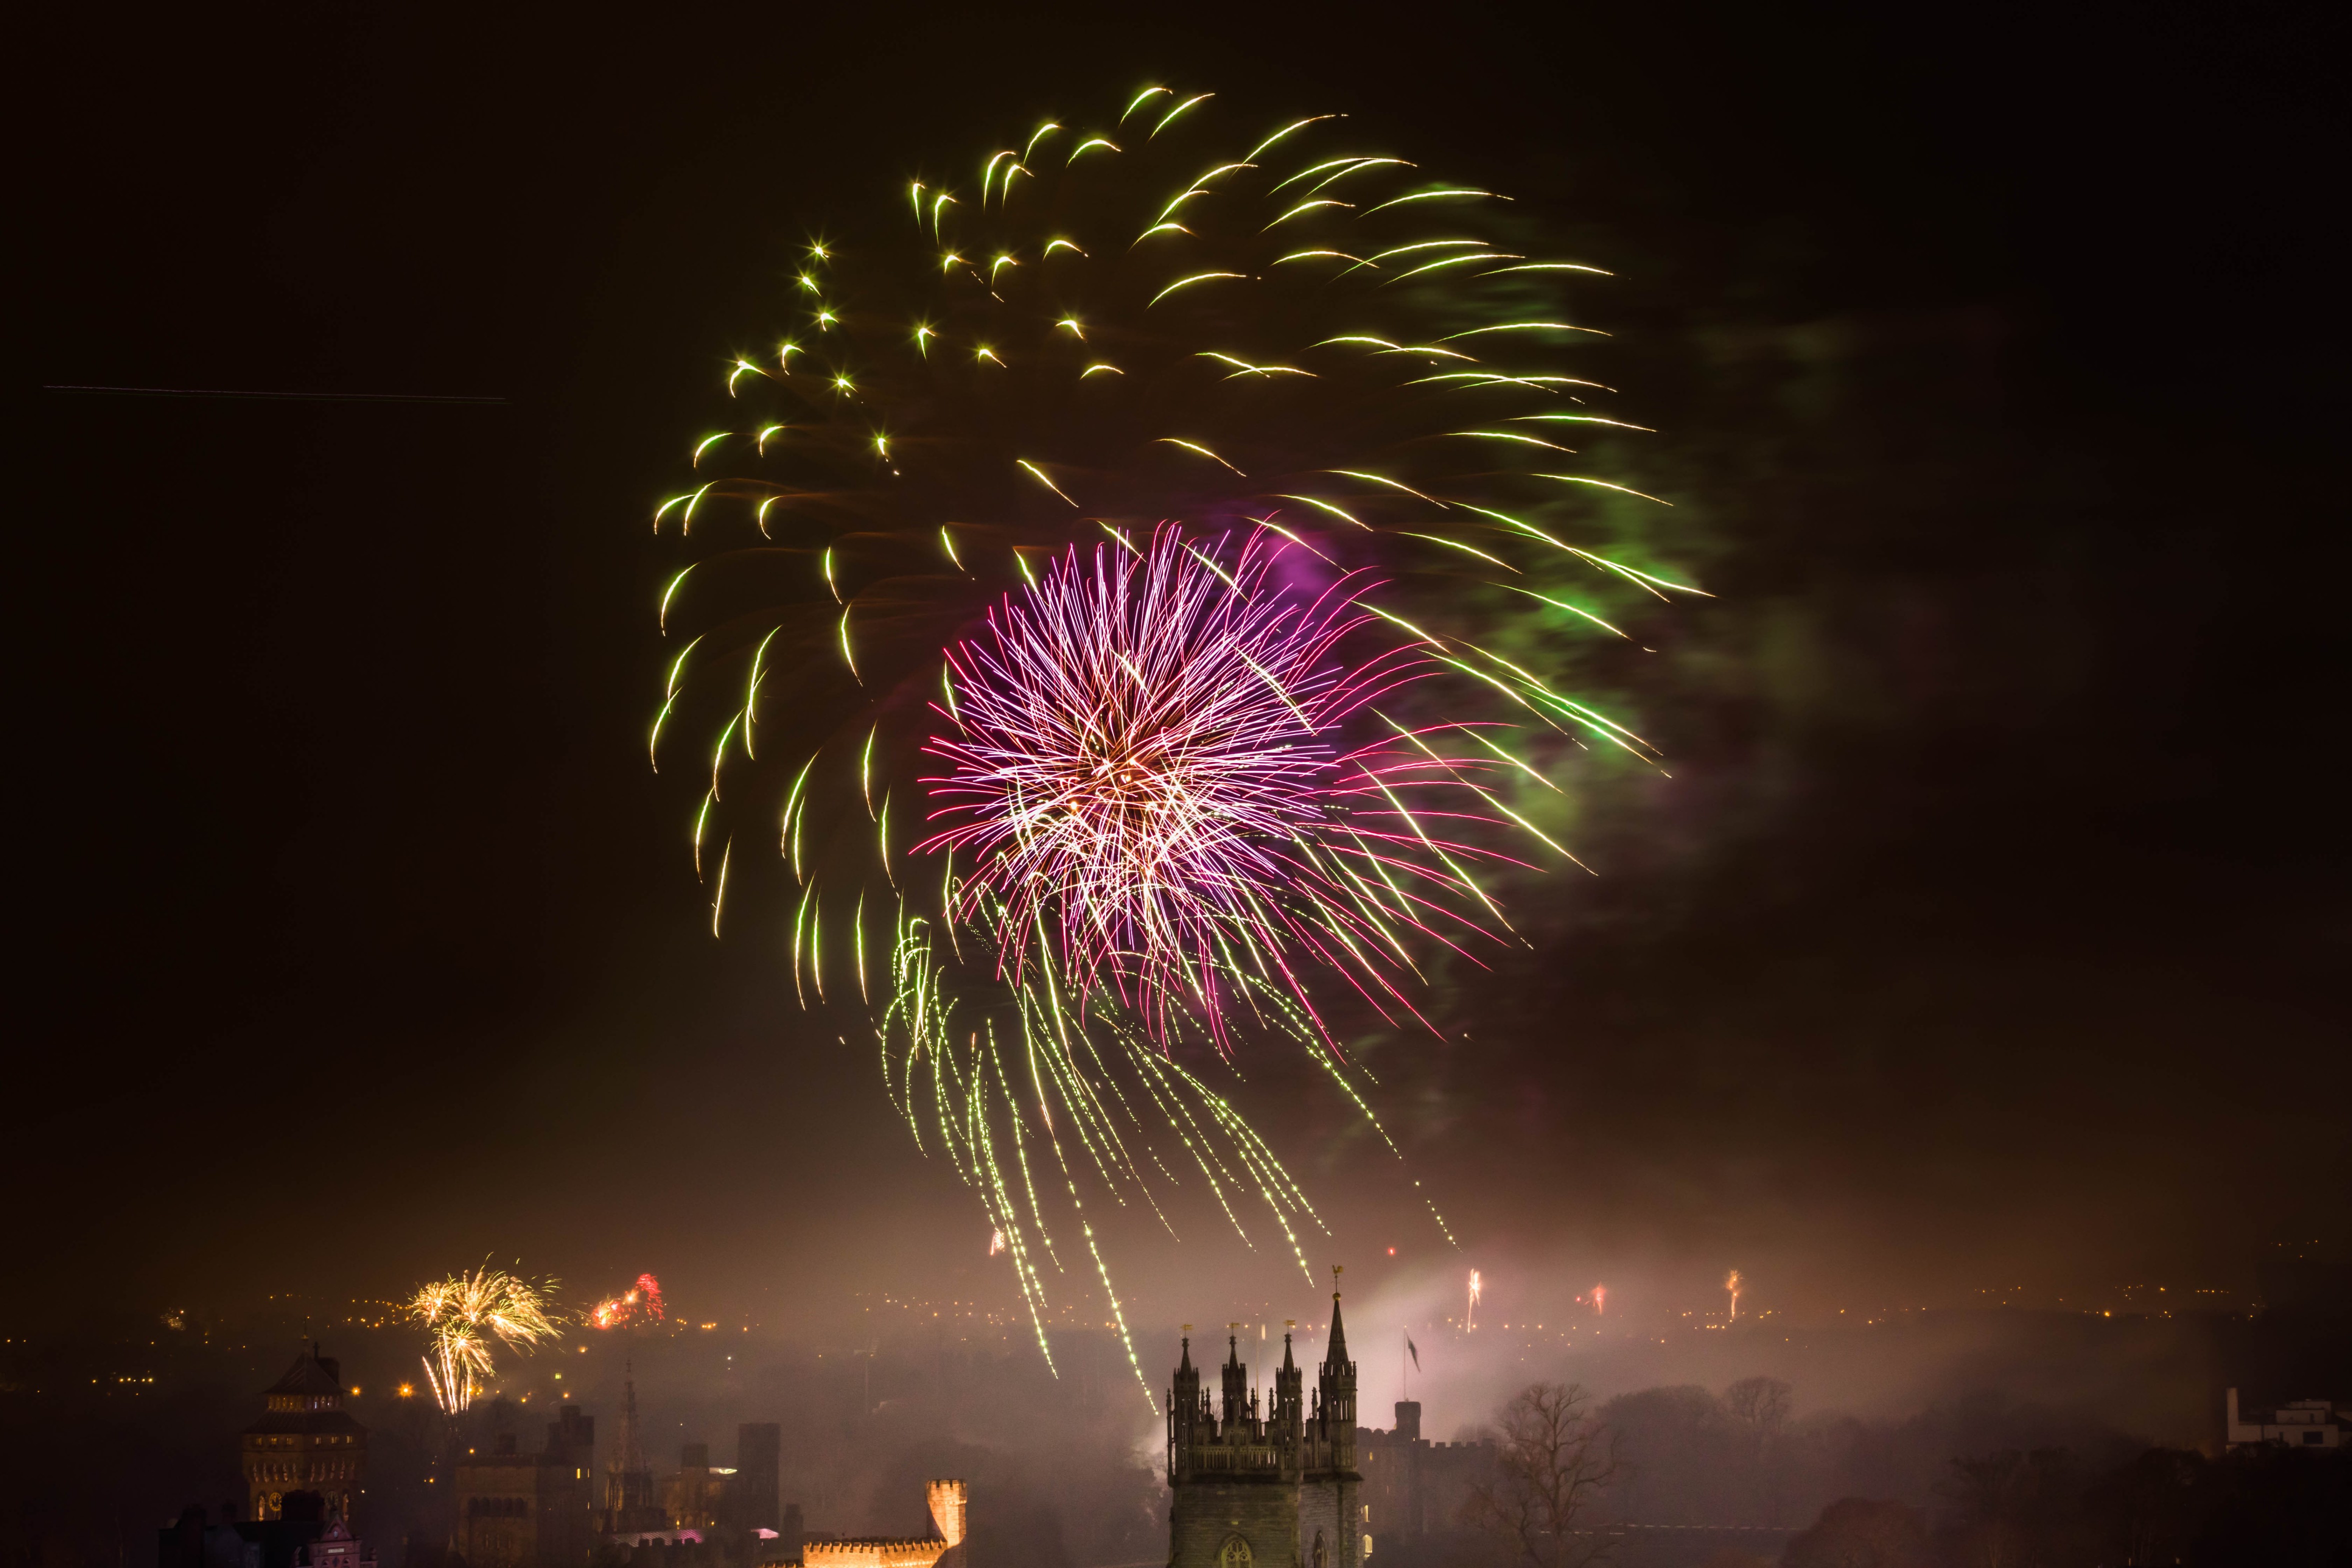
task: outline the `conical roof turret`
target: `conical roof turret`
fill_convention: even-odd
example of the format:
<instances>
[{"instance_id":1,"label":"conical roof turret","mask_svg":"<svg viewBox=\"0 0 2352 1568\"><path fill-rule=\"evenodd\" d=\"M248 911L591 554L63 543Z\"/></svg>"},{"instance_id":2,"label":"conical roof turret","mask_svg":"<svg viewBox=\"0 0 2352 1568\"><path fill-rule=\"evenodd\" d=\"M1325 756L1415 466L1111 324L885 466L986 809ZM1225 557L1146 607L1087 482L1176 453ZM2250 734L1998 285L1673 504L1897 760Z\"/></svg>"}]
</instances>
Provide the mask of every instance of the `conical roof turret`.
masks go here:
<instances>
[{"instance_id":1,"label":"conical roof turret","mask_svg":"<svg viewBox=\"0 0 2352 1568\"><path fill-rule=\"evenodd\" d=\"M1333 1315L1329 1338L1325 1360L1327 1365L1344 1365L1348 1359L1339 1292L1335 1289L1333 1297Z\"/></svg>"}]
</instances>

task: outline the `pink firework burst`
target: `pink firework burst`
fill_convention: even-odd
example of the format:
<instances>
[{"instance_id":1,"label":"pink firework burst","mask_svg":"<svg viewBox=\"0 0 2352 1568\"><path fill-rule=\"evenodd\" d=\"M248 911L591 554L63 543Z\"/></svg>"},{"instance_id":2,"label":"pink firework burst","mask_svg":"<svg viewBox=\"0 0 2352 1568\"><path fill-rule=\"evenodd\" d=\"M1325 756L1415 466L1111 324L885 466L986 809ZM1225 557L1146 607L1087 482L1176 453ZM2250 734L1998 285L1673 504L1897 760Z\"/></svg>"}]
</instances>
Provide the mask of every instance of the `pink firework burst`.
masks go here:
<instances>
[{"instance_id":1,"label":"pink firework burst","mask_svg":"<svg viewBox=\"0 0 2352 1568\"><path fill-rule=\"evenodd\" d=\"M1275 997L1330 1040L1307 989L1307 970L1336 972L1380 1008L1413 1012L1396 982L1413 968L1412 942L1480 930L1468 907L1496 913L1465 868L1499 854L1458 839L1500 805L1479 778L1495 760L1450 754L1433 742L1465 726L1404 727L1374 705L1435 668L1427 647L1391 637L1360 596L1372 585L1359 573L1307 593L1285 584L1276 569L1292 546L1255 530L1235 552L1164 524L1141 551L1125 543L1065 551L1028 593L1009 596L989 615L986 631L949 652L949 731L928 746L953 770L933 779L938 831L918 849L969 856L952 913L994 927L1000 972L1013 977L1048 959L1080 996L1107 984L1164 1041L1188 1014L1223 1045L1229 1005ZM1361 726L1377 737L1351 747L1344 735Z\"/></svg>"}]
</instances>

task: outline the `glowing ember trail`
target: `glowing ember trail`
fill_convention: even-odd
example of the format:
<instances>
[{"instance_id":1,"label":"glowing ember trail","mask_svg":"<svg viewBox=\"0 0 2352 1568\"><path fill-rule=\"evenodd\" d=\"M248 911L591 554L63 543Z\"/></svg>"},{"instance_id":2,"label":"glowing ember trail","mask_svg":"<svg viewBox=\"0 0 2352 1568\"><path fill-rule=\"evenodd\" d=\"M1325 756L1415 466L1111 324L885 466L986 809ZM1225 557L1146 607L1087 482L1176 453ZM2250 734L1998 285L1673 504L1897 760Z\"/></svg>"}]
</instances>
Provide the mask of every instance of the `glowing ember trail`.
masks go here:
<instances>
[{"instance_id":1,"label":"glowing ember trail","mask_svg":"<svg viewBox=\"0 0 2352 1568\"><path fill-rule=\"evenodd\" d=\"M1724 1287L1729 1294L1728 1321L1736 1321L1738 1315L1738 1304L1743 1284L1743 1277L1738 1269L1733 1268L1727 1277Z\"/></svg>"},{"instance_id":2,"label":"glowing ember trail","mask_svg":"<svg viewBox=\"0 0 2352 1568\"><path fill-rule=\"evenodd\" d=\"M1480 1272L1474 1268L1468 1278L1465 1325L1465 1332L1475 1329L1475 1310L1482 1297L1482 1285Z\"/></svg>"}]
</instances>

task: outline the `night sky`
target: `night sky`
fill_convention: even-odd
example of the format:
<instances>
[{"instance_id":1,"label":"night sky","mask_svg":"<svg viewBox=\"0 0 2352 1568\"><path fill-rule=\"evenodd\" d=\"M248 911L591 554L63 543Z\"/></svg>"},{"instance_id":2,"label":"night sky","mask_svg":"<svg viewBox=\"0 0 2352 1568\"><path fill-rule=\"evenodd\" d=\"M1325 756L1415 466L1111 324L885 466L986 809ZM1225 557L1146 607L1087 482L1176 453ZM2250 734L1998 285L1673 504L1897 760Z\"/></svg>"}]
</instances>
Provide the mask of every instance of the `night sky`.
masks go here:
<instances>
[{"instance_id":1,"label":"night sky","mask_svg":"<svg viewBox=\"0 0 2352 1568\"><path fill-rule=\"evenodd\" d=\"M664 653L652 613L667 561L646 530L720 373L809 236L859 222L919 164L961 163L1009 126L1166 79L1256 101L1268 120L1328 109L1522 202L1620 276L1591 303L1695 565L1718 597L1681 612L1633 700L1672 772L1595 803L1582 877L1527 893L1532 954L1442 999L1462 1039L1362 1041L1411 1163L1402 1173L1294 1067L1257 1066L1243 1099L1331 1217L1330 1261L1530 1281L1624 1276L1696 1293L1733 1265L1788 1310L1973 1301L1989 1286L2082 1293L2147 1279L2251 1291L2265 1248L2346 1232L2340 437L2336 89L2316 24L2284 7L1306 9L640 11L623 22L297 6L51 16L28 168L37 206L15 421L36 482L14 508L18 973L11 1253L52 1281L12 1311L136 1311L298 1289L379 1295L493 1253L592 1287L658 1266L675 1295L789 1316L942 1272L1000 1294L977 1205L892 1120L868 1058L797 1013L768 926L715 943L686 849L692 805L645 767ZM1245 1299L1307 1313L1297 1273L1201 1226L1178 1247L1114 1220L1110 1244L1153 1331ZM493 404L141 398L35 390L54 384L495 397ZM1417 1175L1464 1243L1447 1250L1406 1184Z\"/></svg>"}]
</instances>

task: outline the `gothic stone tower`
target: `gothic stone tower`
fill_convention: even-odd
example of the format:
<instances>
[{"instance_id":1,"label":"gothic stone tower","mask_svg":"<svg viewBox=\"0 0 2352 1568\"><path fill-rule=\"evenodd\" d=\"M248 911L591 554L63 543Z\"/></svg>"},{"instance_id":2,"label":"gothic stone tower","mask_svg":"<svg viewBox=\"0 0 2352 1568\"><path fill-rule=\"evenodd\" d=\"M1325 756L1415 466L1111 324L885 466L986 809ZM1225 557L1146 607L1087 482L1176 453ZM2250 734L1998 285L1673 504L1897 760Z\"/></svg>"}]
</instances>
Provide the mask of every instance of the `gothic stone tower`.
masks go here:
<instances>
[{"instance_id":1,"label":"gothic stone tower","mask_svg":"<svg viewBox=\"0 0 2352 1568\"><path fill-rule=\"evenodd\" d=\"M1335 1291L1331 1333L1311 1410L1303 1404L1303 1373L1294 1363L1289 1334L1269 1407L1262 1411L1233 1339L1222 1374L1221 1399L1213 1406L1190 1358L1187 1338L1170 1396L1168 1422L1168 1478L1171 1490L1170 1568L1361 1568L1360 1477L1356 1470L1356 1367L1348 1358L1339 1296Z\"/></svg>"}]
</instances>

